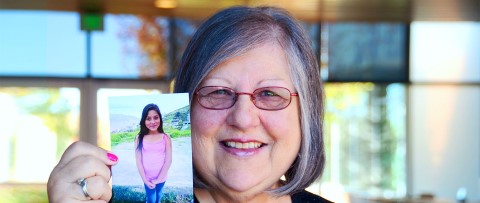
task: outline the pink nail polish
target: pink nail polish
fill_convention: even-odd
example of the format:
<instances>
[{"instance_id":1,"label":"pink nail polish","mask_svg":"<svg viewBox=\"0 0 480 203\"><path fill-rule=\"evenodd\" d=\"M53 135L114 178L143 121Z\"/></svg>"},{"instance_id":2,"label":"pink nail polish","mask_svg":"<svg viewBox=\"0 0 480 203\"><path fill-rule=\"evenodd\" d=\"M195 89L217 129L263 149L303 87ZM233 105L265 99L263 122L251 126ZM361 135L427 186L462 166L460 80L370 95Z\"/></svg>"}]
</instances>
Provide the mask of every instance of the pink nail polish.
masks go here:
<instances>
[{"instance_id":1,"label":"pink nail polish","mask_svg":"<svg viewBox=\"0 0 480 203\"><path fill-rule=\"evenodd\" d=\"M109 160L113 161L117 161L118 159L118 157L114 154L110 152L107 152L107 156Z\"/></svg>"}]
</instances>

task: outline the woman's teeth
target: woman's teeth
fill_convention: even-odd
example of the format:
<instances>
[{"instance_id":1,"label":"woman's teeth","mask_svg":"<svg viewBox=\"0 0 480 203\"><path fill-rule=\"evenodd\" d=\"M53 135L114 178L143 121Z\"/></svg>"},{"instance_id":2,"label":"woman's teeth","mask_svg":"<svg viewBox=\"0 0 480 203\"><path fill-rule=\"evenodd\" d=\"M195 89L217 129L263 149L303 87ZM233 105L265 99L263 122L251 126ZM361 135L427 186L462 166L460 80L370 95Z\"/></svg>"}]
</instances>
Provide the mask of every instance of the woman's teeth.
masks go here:
<instances>
[{"instance_id":1,"label":"woman's teeth","mask_svg":"<svg viewBox=\"0 0 480 203\"><path fill-rule=\"evenodd\" d=\"M226 146L231 148L246 149L255 149L261 147L262 143L256 142L249 142L245 143L229 141L227 142L225 142L225 144Z\"/></svg>"}]
</instances>

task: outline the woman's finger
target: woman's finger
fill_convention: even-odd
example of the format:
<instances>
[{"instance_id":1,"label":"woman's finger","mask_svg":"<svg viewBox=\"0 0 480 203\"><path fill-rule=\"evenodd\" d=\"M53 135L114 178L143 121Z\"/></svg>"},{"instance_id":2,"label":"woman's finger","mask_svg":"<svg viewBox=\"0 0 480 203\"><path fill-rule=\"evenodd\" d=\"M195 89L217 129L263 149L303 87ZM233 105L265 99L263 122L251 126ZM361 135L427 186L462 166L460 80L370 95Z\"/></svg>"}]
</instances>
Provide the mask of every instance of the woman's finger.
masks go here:
<instances>
[{"instance_id":1,"label":"woman's finger","mask_svg":"<svg viewBox=\"0 0 480 203\"><path fill-rule=\"evenodd\" d=\"M66 178L65 181L70 182L74 182L81 178L87 178L97 176L101 176L108 182L111 176L110 168L102 161L93 156L87 155L82 156L78 156L65 165L59 173Z\"/></svg>"},{"instance_id":2,"label":"woman's finger","mask_svg":"<svg viewBox=\"0 0 480 203\"><path fill-rule=\"evenodd\" d=\"M92 176L94 177L87 178L85 179L86 185L85 190L89 197L94 200L101 200L108 201L111 199L112 193L111 189L106 179L105 179L101 176ZM78 184L77 187L72 188L72 190L77 191L77 195L79 198L79 200L86 200L88 199L84 193L83 188L82 186Z\"/></svg>"},{"instance_id":3,"label":"woman's finger","mask_svg":"<svg viewBox=\"0 0 480 203\"><path fill-rule=\"evenodd\" d=\"M70 202L75 203L85 202L94 203L104 203L108 202L112 194L111 189L106 180L101 176L95 176L88 178L84 179L83 182L78 180L72 183L59 183L49 187L50 190L55 191L54 195L49 192L49 202L54 203Z\"/></svg>"},{"instance_id":4,"label":"woman's finger","mask_svg":"<svg viewBox=\"0 0 480 203\"><path fill-rule=\"evenodd\" d=\"M93 156L102 161L107 165L113 165L117 163L118 159L115 155L103 149L91 144L85 142L79 141L77 141L69 146L63 154L57 167L62 167L73 159L79 156L88 155Z\"/></svg>"},{"instance_id":5,"label":"woman's finger","mask_svg":"<svg viewBox=\"0 0 480 203\"><path fill-rule=\"evenodd\" d=\"M111 197L111 189L108 183L110 176L110 169L101 160L89 155L85 155L81 156L78 156L69 162L62 168L57 168L55 176L51 176L49 183L49 196L50 202L62 202L83 201L88 200L85 194L86 192L93 200L101 200L108 201ZM83 178L84 182L78 181ZM83 187L85 187L85 193L84 192Z\"/></svg>"}]
</instances>

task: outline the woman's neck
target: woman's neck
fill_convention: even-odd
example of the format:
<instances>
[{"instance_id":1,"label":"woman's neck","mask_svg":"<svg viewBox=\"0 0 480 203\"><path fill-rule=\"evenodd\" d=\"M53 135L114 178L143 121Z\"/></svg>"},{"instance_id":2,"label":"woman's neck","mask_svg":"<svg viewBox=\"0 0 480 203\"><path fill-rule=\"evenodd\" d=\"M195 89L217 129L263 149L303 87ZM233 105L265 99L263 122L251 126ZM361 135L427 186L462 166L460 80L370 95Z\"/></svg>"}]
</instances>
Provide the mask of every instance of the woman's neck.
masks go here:
<instances>
[{"instance_id":1,"label":"woman's neck","mask_svg":"<svg viewBox=\"0 0 480 203\"><path fill-rule=\"evenodd\" d=\"M246 202L251 203L257 203L255 202L262 203L266 202L285 203L291 203L291 199L289 195L279 196L281 197L275 197L266 192L263 192L259 194L245 194L239 193L231 194L227 194L217 190L209 190L205 189L195 188L194 191L196 197L200 203L231 203L229 202L236 203L242 203Z\"/></svg>"}]
</instances>

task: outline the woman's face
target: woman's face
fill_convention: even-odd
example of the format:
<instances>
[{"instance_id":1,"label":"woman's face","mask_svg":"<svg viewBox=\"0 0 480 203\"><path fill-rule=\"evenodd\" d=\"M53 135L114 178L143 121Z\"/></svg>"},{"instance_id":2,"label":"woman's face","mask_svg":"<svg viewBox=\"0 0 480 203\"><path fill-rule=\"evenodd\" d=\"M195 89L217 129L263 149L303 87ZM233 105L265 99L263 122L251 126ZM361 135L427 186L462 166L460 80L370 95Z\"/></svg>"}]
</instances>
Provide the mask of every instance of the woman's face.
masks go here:
<instances>
[{"instance_id":1,"label":"woman's face","mask_svg":"<svg viewBox=\"0 0 480 203\"><path fill-rule=\"evenodd\" d=\"M299 114L299 103L297 97L292 97L292 101L289 106L284 109L275 111L269 111L258 109L253 103L248 95L240 95L233 107L223 110L210 110L200 106L195 97L192 104L192 118L193 156L195 167L203 179L218 190L233 194L240 193L244 195L255 195L275 186L279 179L289 168L297 156L301 141L301 134ZM242 55L226 61L215 68L202 82L199 87L210 86L223 86L228 87L238 92L252 92L256 89L269 86L278 86L288 88L291 92L295 92L293 84L289 75L288 66L285 54L280 46L275 43L266 43Z\"/></svg>"},{"instance_id":2,"label":"woman's face","mask_svg":"<svg viewBox=\"0 0 480 203\"><path fill-rule=\"evenodd\" d=\"M158 113L154 110L149 110L146 118L145 123L146 127L152 132L153 131L157 131L160 124L160 117Z\"/></svg>"}]
</instances>

